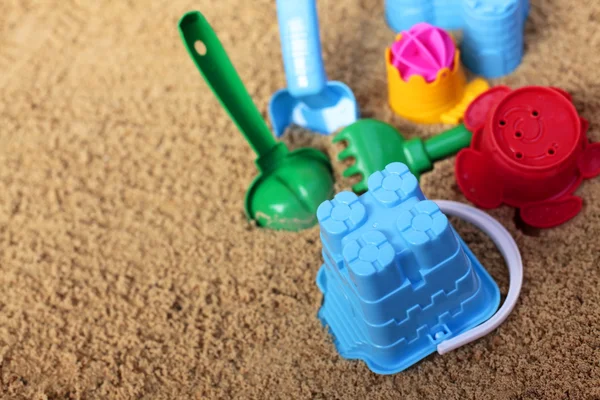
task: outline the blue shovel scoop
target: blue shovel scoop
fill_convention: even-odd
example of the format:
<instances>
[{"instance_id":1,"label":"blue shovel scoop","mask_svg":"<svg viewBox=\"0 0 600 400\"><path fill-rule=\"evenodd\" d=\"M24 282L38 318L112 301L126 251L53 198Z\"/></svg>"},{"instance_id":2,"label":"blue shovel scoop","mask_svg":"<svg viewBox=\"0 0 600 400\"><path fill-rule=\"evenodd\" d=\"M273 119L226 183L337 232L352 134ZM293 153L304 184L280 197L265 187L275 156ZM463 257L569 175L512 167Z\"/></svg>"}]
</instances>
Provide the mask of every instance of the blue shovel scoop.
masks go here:
<instances>
[{"instance_id":1,"label":"blue shovel scoop","mask_svg":"<svg viewBox=\"0 0 600 400\"><path fill-rule=\"evenodd\" d=\"M288 87L276 92L271 99L269 106L269 115L276 137L280 137L289 125L294 124L315 132L327 135L356 121L359 115L358 106L354 95L348 86L340 82L327 80L322 58L316 2L315 0L277 0L277 10L285 72Z\"/></svg>"}]
</instances>

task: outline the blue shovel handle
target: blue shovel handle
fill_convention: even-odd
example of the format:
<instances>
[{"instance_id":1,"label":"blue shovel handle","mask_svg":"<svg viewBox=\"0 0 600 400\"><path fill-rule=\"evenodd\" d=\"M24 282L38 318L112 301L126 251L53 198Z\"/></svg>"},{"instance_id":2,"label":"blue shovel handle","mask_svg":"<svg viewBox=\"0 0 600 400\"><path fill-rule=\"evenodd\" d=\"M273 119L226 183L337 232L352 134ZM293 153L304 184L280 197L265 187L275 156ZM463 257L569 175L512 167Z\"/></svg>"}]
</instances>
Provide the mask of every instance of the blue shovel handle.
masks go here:
<instances>
[{"instance_id":1,"label":"blue shovel handle","mask_svg":"<svg viewBox=\"0 0 600 400\"><path fill-rule=\"evenodd\" d=\"M277 0L277 11L284 65L288 89L291 95L298 98L318 94L325 88L327 81L326 73L323 64L317 11L316 0Z\"/></svg>"}]
</instances>

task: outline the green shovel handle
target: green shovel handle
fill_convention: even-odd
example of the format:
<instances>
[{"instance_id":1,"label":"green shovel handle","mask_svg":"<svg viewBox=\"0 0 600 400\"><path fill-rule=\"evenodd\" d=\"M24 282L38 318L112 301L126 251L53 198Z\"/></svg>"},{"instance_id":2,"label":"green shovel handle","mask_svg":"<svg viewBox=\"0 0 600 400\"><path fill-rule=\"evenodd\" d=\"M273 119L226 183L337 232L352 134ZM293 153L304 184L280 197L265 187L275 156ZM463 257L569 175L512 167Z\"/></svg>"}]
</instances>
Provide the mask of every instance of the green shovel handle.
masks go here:
<instances>
[{"instance_id":1,"label":"green shovel handle","mask_svg":"<svg viewBox=\"0 0 600 400\"><path fill-rule=\"evenodd\" d=\"M192 11L185 14L178 23L180 35L189 54L205 80L253 149L259 158L271 152L277 147L277 143L252 100L216 34L206 19L200 12Z\"/></svg>"},{"instance_id":2,"label":"green shovel handle","mask_svg":"<svg viewBox=\"0 0 600 400\"><path fill-rule=\"evenodd\" d=\"M472 133L466 128L464 124L461 124L456 127L446 131L427 140L424 143L425 150L431 162L434 162L449 157L453 155L462 149L470 146L472 137Z\"/></svg>"}]
</instances>

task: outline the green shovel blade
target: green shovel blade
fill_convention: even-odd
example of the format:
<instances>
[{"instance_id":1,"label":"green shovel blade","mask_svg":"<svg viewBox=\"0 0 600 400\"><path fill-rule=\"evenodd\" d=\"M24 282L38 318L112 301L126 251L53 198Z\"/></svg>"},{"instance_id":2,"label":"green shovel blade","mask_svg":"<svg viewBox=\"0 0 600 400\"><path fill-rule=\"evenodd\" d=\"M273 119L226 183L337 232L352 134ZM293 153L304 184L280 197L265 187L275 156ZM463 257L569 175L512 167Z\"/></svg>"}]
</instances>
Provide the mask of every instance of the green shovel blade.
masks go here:
<instances>
[{"instance_id":1,"label":"green shovel blade","mask_svg":"<svg viewBox=\"0 0 600 400\"><path fill-rule=\"evenodd\" d=\"M248 214L257 221L258 225L269 228L295 231L311 227L317 223L316 210L322 202L333 197L333 188L334 182L329 161L324 154L314 149L304 148L291 153L272 171L260 175L255 179L246 195L246 209Z\"/></svg>"},{"instance_id":2,"label":"green shovel blade","mask_svg":"<svg viewBox=\"0 0 600 400\"><path fill-rule=\"evenodd\" d=\"M257 221L258 225L269 228L295 231L313 226L316 222L316 210L322 202L332 197L334 183L331 165L326 155L313 148L304 148L290 153L284 144L275 140L247 91L215 33L202 14L198 12L189 12L183 16L179 23L179 30L184 44L196 66L223 106L257 155L256 163L260 172L246 193L245 207L248 217Z\"/></svg>"}]
</instances>

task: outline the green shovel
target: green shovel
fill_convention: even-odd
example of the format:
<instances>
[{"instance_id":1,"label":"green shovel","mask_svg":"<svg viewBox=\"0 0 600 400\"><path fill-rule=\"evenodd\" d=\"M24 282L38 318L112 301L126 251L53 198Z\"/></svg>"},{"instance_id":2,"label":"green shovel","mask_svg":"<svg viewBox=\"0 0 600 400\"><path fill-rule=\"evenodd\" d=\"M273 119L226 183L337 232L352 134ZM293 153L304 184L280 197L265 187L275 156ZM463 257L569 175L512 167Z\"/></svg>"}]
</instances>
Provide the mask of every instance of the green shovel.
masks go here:
<instances>
[{"instance_id":1,"label":"green shovel","mask_svg":"<svg viewBox=\"0 0 600 400\"><path fill-rule=\"evenodd\" d=\"M283 143L276 141L253 102L214 31L203 15L198 12L187 12L179 22L179 30L186 49L197 67L210 87L257 155L256 163L259 173L246 193L245 206L247 216L257 221L258 225L269 228L296 231L313 226L316 222L316 210L322 202L333 197L333 183L332 168L328 158L324 153L312 148L302 148L291 153Z\"/></svg>"}]
</instances>

